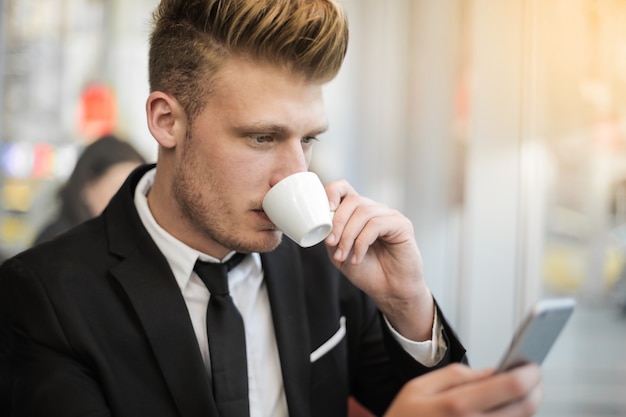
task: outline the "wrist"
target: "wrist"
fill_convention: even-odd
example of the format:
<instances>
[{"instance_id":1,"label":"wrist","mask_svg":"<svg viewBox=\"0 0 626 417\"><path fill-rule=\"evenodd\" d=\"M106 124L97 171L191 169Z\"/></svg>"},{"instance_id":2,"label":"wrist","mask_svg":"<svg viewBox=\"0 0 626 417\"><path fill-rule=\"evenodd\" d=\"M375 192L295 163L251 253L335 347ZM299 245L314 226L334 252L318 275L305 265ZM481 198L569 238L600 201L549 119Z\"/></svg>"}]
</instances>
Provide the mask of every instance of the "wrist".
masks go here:
<instances>
[{"instance_id":1,"label":"wrist","mask_svg":"<svg viewBox=\"0 0 626 417\"><path fill-rule=\"evenodd\" d=\"M379 304L379 308L386 318L391 326L401 335L407 339L418 342L430 340L432 336L432 331L435 314L435 305L432 295L426 287L426 290L415 296L410 298L402 298L392 297Z\"/></svg>"}]
</instances>

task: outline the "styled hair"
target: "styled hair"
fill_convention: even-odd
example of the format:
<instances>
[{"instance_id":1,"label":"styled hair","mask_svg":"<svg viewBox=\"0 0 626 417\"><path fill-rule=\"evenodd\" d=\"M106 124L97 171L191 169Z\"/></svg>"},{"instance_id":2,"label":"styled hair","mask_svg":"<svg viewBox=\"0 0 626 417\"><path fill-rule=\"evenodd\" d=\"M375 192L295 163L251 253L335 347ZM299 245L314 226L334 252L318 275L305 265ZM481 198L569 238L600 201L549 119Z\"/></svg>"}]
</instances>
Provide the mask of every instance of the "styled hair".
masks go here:
<instances>
[{"instance_id":1,"label":"styled hair","mask_svg":"<svg viewBox=\"0 0 626 417\"><path fill-rule=\"evenodd\" d=\"M339 5L332 0L162 0L153 15L153 29L150 39L149 68L150 91L164 91L173 96L181 103L189 120L193 120L205 105L210 94L213 77L228 58L243 57L283 67L312 81L324 83L334 78L339 71L346 53L348 41L348 27L346 15Z\"/></svg>"}]
</instances>

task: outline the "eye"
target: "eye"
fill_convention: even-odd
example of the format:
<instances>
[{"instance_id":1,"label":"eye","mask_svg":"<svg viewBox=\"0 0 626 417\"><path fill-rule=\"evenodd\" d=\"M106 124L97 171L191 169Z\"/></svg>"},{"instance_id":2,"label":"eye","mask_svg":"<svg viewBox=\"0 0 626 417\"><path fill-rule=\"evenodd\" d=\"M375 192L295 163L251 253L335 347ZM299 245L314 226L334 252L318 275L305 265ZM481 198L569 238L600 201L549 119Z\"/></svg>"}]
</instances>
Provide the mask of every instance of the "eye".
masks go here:
<instances>
[{"instance_id":1,"label":"eye","mask_svg":"<svg viewBox=\"0 0 626 417\"><path fill-rule=\"evenodd\" d=\"M308 137L303 137L302 139L302 143L307 144L311 144L315 142L319 141L318 138L310 136Z\"/></svg>"},{"instance_id":2,"label":"eye","mask_svg":"<svg viewBox=\"0 0 626 417\"><path fill-rule=\"evenodd\" d=\"M273 140L273 137L269 135L252 135L250 137L253 142L257 144L262 144L270 142Z\"/></svg>"}]
</instances>

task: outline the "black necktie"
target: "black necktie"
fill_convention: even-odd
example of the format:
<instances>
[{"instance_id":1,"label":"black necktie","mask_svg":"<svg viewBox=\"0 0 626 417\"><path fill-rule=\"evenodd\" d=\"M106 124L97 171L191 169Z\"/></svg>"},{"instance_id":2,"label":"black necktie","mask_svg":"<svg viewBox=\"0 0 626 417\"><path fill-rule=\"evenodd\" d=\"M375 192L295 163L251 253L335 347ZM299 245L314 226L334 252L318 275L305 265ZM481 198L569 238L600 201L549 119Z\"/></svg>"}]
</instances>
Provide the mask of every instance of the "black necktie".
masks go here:
<instances>
[{"instance_id":1,"label":"black necktie","mask_svg":"<svg viewBox=\"0 0 626 417\"><path fill-rule=\"evenodd\" d=\"M207 329L212 375L213 391L220 417L248 417L249 412L248 382L244 323L229 293L227 272L242 260L245 254L238 253L225 263L213 263L197 261L194 269L210 292L210 299L207 310Z\"/></svg>"}]
</instances>

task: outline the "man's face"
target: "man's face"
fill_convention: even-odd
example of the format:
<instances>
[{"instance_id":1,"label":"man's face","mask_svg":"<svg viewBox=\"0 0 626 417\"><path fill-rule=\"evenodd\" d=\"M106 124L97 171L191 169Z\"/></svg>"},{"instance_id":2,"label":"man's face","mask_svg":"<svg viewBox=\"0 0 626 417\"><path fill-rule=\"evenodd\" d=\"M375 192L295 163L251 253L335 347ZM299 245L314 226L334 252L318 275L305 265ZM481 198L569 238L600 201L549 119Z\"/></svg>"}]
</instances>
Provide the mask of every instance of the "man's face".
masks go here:
<instances>
[{"instance_id":1,"label":"man's face","mask_svg":"<svg viewBox=\"0 0 626 417\"><path fill-rule=\"evenodd\" d=\"M231 250L246 252L263 252L273 250L280 242L282 235L273 225L262 210L262 200L268 190L284 177L297 172L306 171L310 162L312 148L317 136L326 130L327 122L324 110L321 84L312 83L279 68L263 66L244 60L235 60L228 63L220 72L212 94L206 106L187 130L187 136L177 152L172 188L176 205L180 210L179 217L185 226L183 239L198 249L219 257Z\"/></svg>"}]
</instances>

